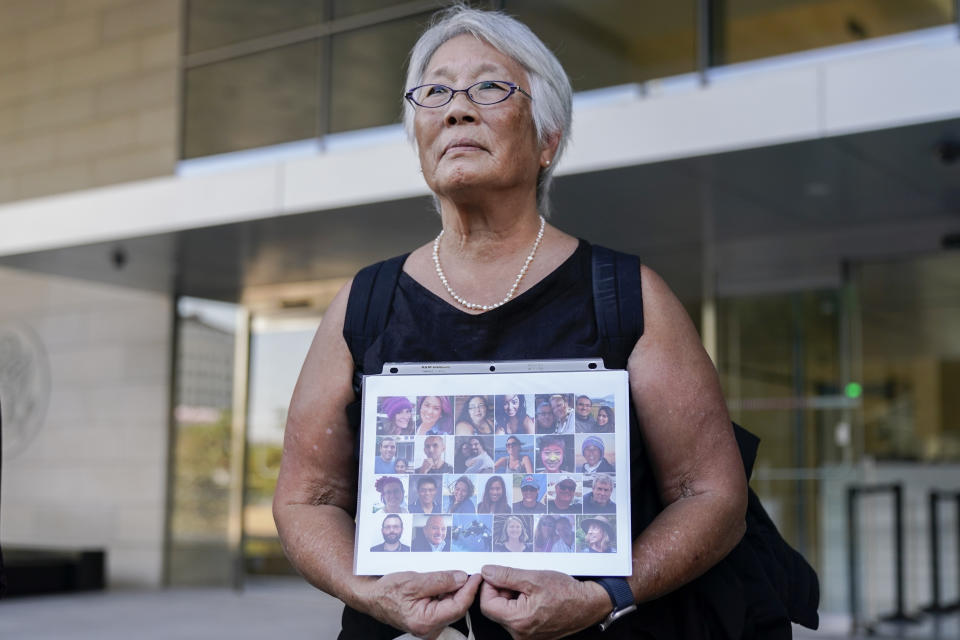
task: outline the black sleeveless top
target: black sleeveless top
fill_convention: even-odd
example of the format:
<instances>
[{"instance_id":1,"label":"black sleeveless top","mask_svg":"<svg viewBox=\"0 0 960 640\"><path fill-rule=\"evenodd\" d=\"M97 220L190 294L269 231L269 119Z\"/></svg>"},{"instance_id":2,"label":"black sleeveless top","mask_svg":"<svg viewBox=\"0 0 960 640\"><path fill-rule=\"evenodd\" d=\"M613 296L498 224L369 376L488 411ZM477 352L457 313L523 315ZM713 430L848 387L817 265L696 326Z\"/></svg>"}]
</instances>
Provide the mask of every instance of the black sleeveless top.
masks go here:
<instances>
[{"instance_id":1,"label":"black sleeveless top","mask_svg":"<svg viewBox=\"0 0 960 640\"><path fill-rule=\"evenodd\" d=\"M574 253L552 273L505 305L478 315L466 314L422 286L406 273L400 273L385 328L362 355L363 374L379 374L385 362L500 360L603 357L607 368L624 368L633 345L612 348L599 334L593 306L591 246L582 239ZM605 634L593 627L569 637L576 638L736 639L753 637L769 639L790 638L790 625L785 616L775 615L768 620L745 623L751 603L731 562L723 561L696 580L666 596L640 606L638 611L621 619ZM631 526L636 537L662 509L655 483L644 453L643 442L634 415L631 410ZM402 633L346 606L340 638L395 638ZM477 640L510 638L500 626L484 617L476 601L469 612ZM452 625L467 634L464 621Z\"/></svg>"}]
</instances>

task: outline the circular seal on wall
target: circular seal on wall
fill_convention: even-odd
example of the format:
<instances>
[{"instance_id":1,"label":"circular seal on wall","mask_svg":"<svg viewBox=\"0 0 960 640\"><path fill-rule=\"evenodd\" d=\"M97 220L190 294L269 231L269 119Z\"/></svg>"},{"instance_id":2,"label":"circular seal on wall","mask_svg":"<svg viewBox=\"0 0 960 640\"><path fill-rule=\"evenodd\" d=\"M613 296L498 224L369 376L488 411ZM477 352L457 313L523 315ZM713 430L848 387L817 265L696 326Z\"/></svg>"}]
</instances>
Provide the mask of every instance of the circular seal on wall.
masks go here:
<instances>
[{"instance_id":1,"label":"circular seal on wall","mask_svg":"<svg viewBox=\"0 0 960 640\"><path fill-rule=\"evenodd\" d=\"M27 325L20 323L0 323L0 410L2 414L2 440L4 456L10 458L24 451L44 423L50 396L50 368L47 353L39 336Z\"/></svg>"}]
</instances>

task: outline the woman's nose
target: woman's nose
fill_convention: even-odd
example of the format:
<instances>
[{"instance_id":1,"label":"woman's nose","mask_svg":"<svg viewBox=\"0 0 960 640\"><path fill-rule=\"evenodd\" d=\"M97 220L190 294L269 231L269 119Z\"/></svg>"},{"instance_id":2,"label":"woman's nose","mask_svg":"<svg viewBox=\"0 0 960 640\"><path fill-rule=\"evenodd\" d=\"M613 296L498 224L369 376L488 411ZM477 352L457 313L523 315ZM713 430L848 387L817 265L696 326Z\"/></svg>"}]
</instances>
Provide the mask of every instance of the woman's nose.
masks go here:
<instances>
[{"instance_id":1,"label":"woman's nose","mask_svg":"<svg viewBox=\"0 0 960 640\"><path fill-rule=\"evenodd\" d=\"M477 105L470 100L466 93L457 92L446 106L445 122L449 125L454 125L462 122L469 123L475 122L477 117Z\"/></svg>"}]
</instances>

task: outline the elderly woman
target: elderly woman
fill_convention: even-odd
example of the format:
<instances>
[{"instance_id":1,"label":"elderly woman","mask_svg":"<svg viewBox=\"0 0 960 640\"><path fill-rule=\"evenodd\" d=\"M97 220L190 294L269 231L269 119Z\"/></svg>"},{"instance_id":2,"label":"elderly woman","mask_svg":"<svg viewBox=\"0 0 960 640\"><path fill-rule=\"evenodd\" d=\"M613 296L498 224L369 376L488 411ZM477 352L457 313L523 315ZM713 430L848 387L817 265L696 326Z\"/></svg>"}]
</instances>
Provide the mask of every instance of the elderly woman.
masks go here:
<instances>
[{"instance_id":1,"label":"elderly woman","mask_svg":"<svg viewBox=\"0 0 960 640\"><path fill-rule=\"evenodd\" d=\"M591 246L546 223L550 179L570 133L572 94L568 79L555 57L527 27L503 14L457 7L447 10L419 39L410 56L404 119L418 152L422 175L435 196L441 229L435 239L406 256L388 307L389 319L380 338L361 347L350 327L360 299L351 303L353 287L383 265L371 267L334 297L308 353L289 409L283 460L274 503L275 519L289 559L309 582L345 602L342 637L394 638L404 630L432 639L450 624L465 634L467 610L477 638L555 638L617 619L605 637L698 638L722 631L716 620L736 615L734 606L713 606L732 588L717 589L712 577L685 587L724 558L743 536L747 496L746 478L715 370L681 304L655 272L642 266L636 294L642 294L644 330L633 345L602 340L593 312ZM553 571L487 566L471 577L462 571L404 572L377 577L353 575L357 460L344 454L358 438L354 373L379 374L384 362L585 358L603 357L609 368L628 368L635 442L644 446L632 469L632 576L581 580Z\"/></svg>"}]
</instances>

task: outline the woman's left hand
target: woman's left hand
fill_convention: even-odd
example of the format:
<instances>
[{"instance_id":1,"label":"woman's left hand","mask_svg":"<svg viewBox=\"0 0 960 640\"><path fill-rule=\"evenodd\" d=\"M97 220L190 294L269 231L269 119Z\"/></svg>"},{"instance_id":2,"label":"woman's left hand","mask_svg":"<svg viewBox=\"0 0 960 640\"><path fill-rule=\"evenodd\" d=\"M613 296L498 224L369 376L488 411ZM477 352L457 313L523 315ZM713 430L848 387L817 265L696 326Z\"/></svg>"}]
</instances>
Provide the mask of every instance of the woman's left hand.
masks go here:
<instances>
[{"instance_id":1,"label":"woman's left hand","mask_svg":"<svg viewBox=\"0 0 960 640\"><path fill-rule=\"evenodd\" d=\"M592 581L580 581L560 572L523 570L495 565L487 565L482 568L483 583L480 589L480 608L486 616L502 625L514 639L556 638L571 634L603 620L612 609L610 597L602 586Z\"/></svg>"}]
</instances>

